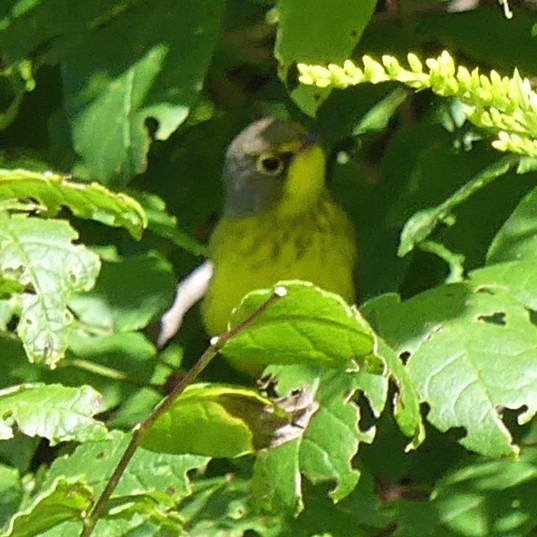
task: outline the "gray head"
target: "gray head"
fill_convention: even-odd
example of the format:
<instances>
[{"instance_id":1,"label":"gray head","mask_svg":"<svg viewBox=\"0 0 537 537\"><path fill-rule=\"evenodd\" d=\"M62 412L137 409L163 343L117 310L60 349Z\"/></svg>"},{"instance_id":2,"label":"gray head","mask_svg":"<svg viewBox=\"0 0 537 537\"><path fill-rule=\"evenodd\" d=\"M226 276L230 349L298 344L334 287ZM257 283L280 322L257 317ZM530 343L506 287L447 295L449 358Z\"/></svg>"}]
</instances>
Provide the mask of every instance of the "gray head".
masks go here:
<instances>
[{"instance_id":1,"label":"gray head","mask_svg":"<svg viewBox=\"0 0 537 537\"><path fill-rule=\"evenodd\" d=\"M299 124L275 118L265 118L255 122L246 128L232 141L227 150L223 173L223 179L226 189L226 197L224 209L224 215L239 217L248 216L269 208L279 201L282 194L289 167L295 155L314 141Z\"/></svg>"}]
</instances>

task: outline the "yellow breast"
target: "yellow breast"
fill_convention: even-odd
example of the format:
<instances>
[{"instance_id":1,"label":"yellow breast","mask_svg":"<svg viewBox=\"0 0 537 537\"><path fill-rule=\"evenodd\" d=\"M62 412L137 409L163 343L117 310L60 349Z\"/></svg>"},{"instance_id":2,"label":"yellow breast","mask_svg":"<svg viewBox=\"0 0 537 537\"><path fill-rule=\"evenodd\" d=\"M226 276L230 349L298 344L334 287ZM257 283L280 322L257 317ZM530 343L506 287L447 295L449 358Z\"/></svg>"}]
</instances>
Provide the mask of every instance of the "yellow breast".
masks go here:
<instances>
[{"instance_id":1,"label":"yellow breast","mask_svg":"<svg viewBox=\"0 0 537 537\"><path fill-rule=\"evenodd\" d=\"M223 218L214 231L210 244L210 257L214 265L214 274L202 306L203 319L208 332L213 335L225 332L231 310L239 304L244 295L255 289L270 287L280 280L297 279L309 281L326 290L337 293L350 303L355 300L354 272L356 260L356 245L353 227L344 211L330 199L327 192L315 207L306 212L293 215L284 215L271 211L249 217L237 219Z\"/></svg>"}]
</instances>

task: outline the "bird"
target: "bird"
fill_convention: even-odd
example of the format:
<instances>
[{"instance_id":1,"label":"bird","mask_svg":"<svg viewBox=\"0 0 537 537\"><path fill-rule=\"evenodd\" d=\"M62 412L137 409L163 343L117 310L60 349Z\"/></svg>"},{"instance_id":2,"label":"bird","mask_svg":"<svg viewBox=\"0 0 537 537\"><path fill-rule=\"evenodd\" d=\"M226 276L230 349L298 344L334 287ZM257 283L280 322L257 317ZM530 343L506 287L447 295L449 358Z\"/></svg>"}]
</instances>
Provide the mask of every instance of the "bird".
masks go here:
<instances>
[{"instance_id":1,"label":"bird","mask_svg":"<svg viewBox=\"0 0 537 537\"><path fill-rule=\"evenodd\" d=\"M323 289L337 294L351 304L356 301L355 274L357 259L356 235L352 221L340 205L334 201L326 182L326 158L319 136L308 132L300 123L267 116L252 123L238 134L227 148L222 175L225 191L223 213L210 238L208 250L211 269L206 279L208 287L201 305L202 320L209 335L217 335L226 331L228 320L232 311L246 294L255 289L269 288L279 281L294 279L308 281ZM231 364L251 374L263 370L253 356L251 365Z\"/></svg>"}]
</instances>

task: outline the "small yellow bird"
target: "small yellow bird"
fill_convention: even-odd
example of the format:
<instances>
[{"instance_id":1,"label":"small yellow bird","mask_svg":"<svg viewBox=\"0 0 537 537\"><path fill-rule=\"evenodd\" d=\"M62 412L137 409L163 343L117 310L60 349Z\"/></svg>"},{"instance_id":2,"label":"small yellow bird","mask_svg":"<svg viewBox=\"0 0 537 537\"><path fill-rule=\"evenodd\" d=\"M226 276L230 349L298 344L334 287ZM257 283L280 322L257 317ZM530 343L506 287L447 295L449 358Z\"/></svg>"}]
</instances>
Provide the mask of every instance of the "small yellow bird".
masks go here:
<instances>
[{"instance_id":1,"label":"small yellow bird","mask_svg":"<svg viewBox=\"0 0 537 537\"><path fill-rule=\"evenodd\" d=\"M274 118L266 118L255 122L242 131L229 145L223 171L223 179L226 191L223 215L212 235L209 246L209 257L213 265L213 273L202 306L203 321L210 335L224 333L232 309L238 305L245 294L255 289L270 287L280 280L297 279L309 281L326 290L340 294L347 302L355 302L354 274L357 256L354 228L344 210L333 201L325 183L325 154L317 138L306 132L299 124Z\"/></svg>"}]
</instances>

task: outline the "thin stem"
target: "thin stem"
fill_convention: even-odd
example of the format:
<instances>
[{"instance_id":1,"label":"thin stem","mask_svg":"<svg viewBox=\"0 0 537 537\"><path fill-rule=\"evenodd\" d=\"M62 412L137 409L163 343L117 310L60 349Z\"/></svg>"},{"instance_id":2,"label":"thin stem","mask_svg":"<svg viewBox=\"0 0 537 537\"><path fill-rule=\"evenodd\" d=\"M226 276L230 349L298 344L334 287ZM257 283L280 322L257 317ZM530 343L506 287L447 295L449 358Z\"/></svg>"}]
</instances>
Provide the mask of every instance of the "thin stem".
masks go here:
<instances>
[{"instance_id":1,"label":"thin stem","mask_svg":"<svg viewBox=\"0 0 537 537\"><path fill-rule=\"evenodd\" d=\"M195 364L177 384L170 393L153 411L148 417L134 428L132 438L90 514L84 520L84 527L79 537L90 537L120 479L141 442L144 433L171 407L175 400L186 388L197 377L228 341L237 335L251 324L279 298L285 294L281 288L277 288L268 300L263 303L247 318L232 329L218 337L213 338L210 345Z\"/></svg>"}]
</instances>

